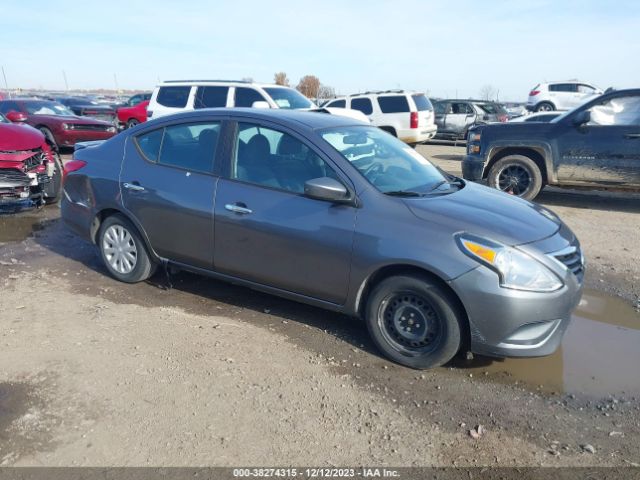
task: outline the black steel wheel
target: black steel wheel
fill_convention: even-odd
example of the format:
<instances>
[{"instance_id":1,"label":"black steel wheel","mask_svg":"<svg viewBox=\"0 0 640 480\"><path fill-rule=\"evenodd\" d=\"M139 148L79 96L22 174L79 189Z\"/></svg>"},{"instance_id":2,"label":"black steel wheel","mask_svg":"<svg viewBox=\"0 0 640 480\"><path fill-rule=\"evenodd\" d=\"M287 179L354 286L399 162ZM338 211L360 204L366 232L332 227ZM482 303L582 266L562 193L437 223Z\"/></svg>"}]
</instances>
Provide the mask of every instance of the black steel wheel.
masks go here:
<instances>
[{"instance_id":1,"label":"black steel wheel","mask_svg":"<svg viewBox=\"0 0 640 480\"><path fill-rule=\"evenodd\" d=\"M459 304L452 293L438 283L425 276L402 275L387 278L377 284L368 297L365 318L369 332L376 346L390 359L408 367L419 369L431 368L448 362L460 349L465 315L460 311Z\"/></svg>"}]
</instances>

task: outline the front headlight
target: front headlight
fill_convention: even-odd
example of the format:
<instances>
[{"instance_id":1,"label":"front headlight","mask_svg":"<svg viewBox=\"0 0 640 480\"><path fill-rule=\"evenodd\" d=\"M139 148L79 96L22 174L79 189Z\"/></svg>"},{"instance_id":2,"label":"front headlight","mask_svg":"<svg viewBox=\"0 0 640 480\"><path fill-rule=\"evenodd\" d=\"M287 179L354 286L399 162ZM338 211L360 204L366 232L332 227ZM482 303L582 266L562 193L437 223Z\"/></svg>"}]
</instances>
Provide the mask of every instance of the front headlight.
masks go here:
<instances>
[{"instance_id":1,"label":"front headlight","mask_svg":"<svg viewBox=\"0 0 640 480\"><path fill-rule=\"evenodd\" d=\"M469 235L459 235L457 239L459 247L467 255L494 270L500 276L500 286L505 288L541 292L550 292L560 289L563 285L562 281L547 267L527 254L515 248L506 246L486 239Z\"/></svg>"},{"instance_id":2,"label":"front headlight","mask_svg":"<svg viewBox=\"0 0 640 480\"><path fill-rule=\"evenodd\" d=\"M108 127L107 130L107 132L111 133L115 133L117 131L115 127Z\"/></svg>"},{"instance_id":3,"label":"front headlight","mask_svg":"<svg viewBox=\"0 0 640 480\"><path fill-rule=\"evenodd\" d=\"M63 122L61 126L63 130L68 130L69 128L69 124L64 123Z\"/></svg>"}]
</instances>

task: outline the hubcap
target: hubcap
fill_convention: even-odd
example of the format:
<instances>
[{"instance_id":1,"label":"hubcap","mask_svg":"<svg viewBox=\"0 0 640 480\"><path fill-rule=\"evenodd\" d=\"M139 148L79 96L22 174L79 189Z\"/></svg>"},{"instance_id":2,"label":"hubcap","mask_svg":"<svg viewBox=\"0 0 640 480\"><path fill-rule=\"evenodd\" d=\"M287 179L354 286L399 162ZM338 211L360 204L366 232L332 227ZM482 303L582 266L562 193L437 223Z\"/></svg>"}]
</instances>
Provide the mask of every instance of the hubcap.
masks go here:
<instances>
[{"instance_id":1,"label":"hubcap","mask_svg":"<svg viewBox=\"0 0 640 480\"><path fill-rule=\"evenodd\" d=\"M421 354L429 351L434 348L441 333L440 318L429 302L421 296L413 293L400 293L391 295L381 303L379 322L383 335L399 350L407 354Z\"/></svg>"},{"instance_id":2,"label":"hubcap","mask_svg":"<svg viewBox=\"0 0 640 480\"><path fill-rule=\"evenodd\" d=\"M137 249L133 238L126 228L120 225L111 225L105 232L102 242L102 248L106 259L110 266L117 272L123 274L129 273L135 268L137 261Z\"/></svg>"},{"instance_id":3,"label":"hubcap","mask_svg":"<svg viewBox=\"0 0 640 480\"><path fill-rule=\"evenodd\" d=\"M519 196L525 193L531 185L532 181L532 177L529 171L525 168L519 165L509 165L501 170L498 175L498 186L500 190L515 195Z\"/></svg>"}]
</instances>

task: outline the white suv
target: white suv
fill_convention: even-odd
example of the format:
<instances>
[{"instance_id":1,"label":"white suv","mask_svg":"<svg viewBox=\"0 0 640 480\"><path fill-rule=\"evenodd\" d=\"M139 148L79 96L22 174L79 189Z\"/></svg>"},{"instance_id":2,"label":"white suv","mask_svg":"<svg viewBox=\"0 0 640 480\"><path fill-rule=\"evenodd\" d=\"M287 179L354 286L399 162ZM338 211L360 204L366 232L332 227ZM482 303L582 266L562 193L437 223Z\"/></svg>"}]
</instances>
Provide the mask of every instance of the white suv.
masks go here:
<instances>
[{"instance_id":1,"label":"white suv","mask_svg":"<svg viewBox=\"0 0 640 480\"><path fill-rule=\"evenodd\" d=\"M423 93L400 90L390 90L360 93L334 99L322 105L326 108L346 108L360 111L369 118L372 124L394 135L406 143L413 145L424 142L434 137L437 131L437 127L434 122L433 106L427 97Z\"/></svg>"},{"instance_id":2,"label":"white suv","mask_svg":"<svg viewBox=\"0 0 640 480\"><path fill-rule=\"evenodd\" d=\"M537 112L559 110L570 110L584 103L595 96L600 95L604 92L600 88L588 83L577 81L565 81L563 82L556 82L542 83L536 86L530 91L526 107L528 110Z\"/></svg>"},{"instance_id":3,"label":"white suv","mask_svg":"<svg viewBox=\"0 0 640 480\"><path fill-rule=\"evenodd\" d=\"M317 109L316 105L295 89L284 86L241 81L207 80L187 80L185 81L166 81L158 85L154 90L147 108L147 118L152 119L184 111L206 108L235 107L276 108L289 109L310 110ZM342 109L329 109L328 113L345 116L368 122L367 118L358 112Z\"/></svg>"}]
</instances>

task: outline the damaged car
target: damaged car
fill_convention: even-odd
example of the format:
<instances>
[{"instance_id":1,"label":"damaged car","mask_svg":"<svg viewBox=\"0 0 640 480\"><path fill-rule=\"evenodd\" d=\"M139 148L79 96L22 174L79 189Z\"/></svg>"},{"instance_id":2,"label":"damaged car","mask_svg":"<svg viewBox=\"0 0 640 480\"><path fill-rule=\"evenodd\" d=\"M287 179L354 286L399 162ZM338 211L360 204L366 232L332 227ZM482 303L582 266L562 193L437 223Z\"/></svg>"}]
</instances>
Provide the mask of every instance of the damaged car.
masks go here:
<instances>
[{"instance_id":1,"label":"damaged car","mask_svg":"<svg viewBox=\"0 0 640 480\"><path fill-rule=\"evenodd\" d=\"M38 130L26 125L12 123L0 113L0 206L20 204L40 206L46 203L54 203L58 199L61 187L62 175L62 165L57 153L47 141L44 135Z\"/></svg>"}]
</instances>

